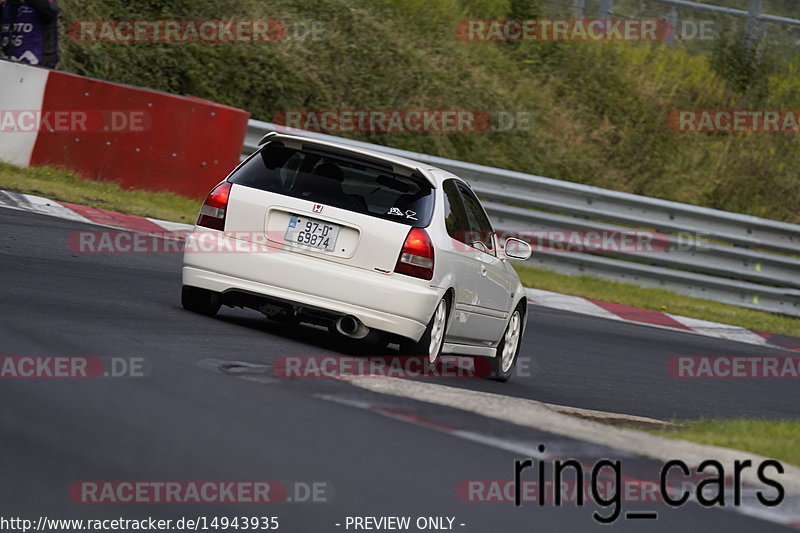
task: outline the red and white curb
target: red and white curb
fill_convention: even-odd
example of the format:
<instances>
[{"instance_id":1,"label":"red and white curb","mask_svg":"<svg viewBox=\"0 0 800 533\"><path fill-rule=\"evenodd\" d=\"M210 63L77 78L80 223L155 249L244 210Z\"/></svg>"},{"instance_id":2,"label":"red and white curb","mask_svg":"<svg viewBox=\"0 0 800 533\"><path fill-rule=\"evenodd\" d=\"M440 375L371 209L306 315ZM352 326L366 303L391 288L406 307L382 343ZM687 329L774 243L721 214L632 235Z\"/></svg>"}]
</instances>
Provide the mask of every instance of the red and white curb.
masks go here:
<instances>
[{"instance_id":1,"label":"red and white curb","mask_svg":"<svg viewBox=\"0 0 800 533\"><path fill-rule=\"evenodd\" d=\"M537 289L527 288L528 302L537 305L605 318L683 331L745 343L783 348L800 352L800 338L749 330L745 328L656 311L642 309L614 303L590 299ZM0 207L16 208L74 221L151 234L192 230L193 225L166 221L64 202L60 202L37 196L0 190Z\"/></svg>"},{"instance_id":2,"label":"red and white curb","mask_svg":"<svg viewBox=\"0 0 800 533\"><path fill-rule=\"evenodd\" d=\"M545 290L526 288L529 303L546 307L599 317L682 331L751 344L777 347L800 352L800 338L751 330L742 327L682 316L669 313L638 308L625 305L558 293Z\"/></svg>"},{"instance_id":3,"label":"red and white curb","mask_svg":"<svg viewBox=\"0 0 800 533\"><path fill-rule=\"evenodd\" d=\"M103 209L65 202L60 202L37 196L0 190L0 207L14 208L80 222L145 233L162 234L166 232L185 231L191 231L194 225L166 221L140 216L121 213Z\"/></svg>"}]
</instances>

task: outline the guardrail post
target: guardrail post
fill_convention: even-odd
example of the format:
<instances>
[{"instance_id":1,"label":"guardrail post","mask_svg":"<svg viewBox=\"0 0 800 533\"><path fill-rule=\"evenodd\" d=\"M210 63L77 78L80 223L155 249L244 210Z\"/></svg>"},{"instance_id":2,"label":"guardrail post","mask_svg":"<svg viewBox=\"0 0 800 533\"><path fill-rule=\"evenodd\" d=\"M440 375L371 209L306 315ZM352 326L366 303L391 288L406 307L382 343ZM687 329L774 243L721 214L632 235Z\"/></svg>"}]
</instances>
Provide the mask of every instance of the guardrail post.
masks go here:
<instances>
[{"instance_id":1,"label":"guardrail post","mask_svg":"<svg viewBox=\"0 0 800 533\"><path fill-rule=\"evenodd\" d=\"M676 8L673 5L667 15L667 21L670 25L671 31L668 37L665 42L668 45L672 45L674 42L676 34L678 30L678 16Z\"/></svg>"},{"instance_id":2,"label":"guardrail post","mask_svg":"<svg viewBox=\"0 0 800 533\"><path fill-rule=\"evenodd\" d=\"M612 15L613 0L602 0L600 7L600 19L610 19Z\"/></svg>"},{"instance_id":3,"label":"guardrail post","mask_svg":"<svg viewBox=\"0 0 800 533\"><path fill-rule=\"evenodd\" d=\"M758 41L760 24L758 18L760 14L762 5L762 0L749 0L747 21L745 34L746 34L747 43L751 45Z\"/></svg>"},{"instance_id":4,"label":"guardrail post","mask_svg":"<svg viewBox=\"0 0 800 533\"><path fill-rule=\"evenodd\" d=\"M576 18L581 19L584 17L585 0L573 0L573 5L574 13Z\"/></svg>"}]
</instances>

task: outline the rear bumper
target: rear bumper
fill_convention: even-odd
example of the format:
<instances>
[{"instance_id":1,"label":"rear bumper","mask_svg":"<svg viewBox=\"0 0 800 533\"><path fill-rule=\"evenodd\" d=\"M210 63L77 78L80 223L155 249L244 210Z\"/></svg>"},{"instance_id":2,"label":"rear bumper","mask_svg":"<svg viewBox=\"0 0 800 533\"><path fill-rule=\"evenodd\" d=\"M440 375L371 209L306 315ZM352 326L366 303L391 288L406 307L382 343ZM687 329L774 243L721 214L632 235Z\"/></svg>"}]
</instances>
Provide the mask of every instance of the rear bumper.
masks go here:
<instances>
[{"instance_id":1,"label":"rear bumper","mask_svg":"<svg viewBox=\"0 0 800 533\"><path fill-rule=\"evenodd\" d=\"M356 316L367 327L418 340L422 335L435 307L444 294L444 290L429 286L429 282L395 274L385 274L339 264L292 252L263 248L263 252L256 249L243 253L184 253L183 284L219 292L239 291L279 300L302 307L324 310L335 314ZM217 238L221 240L233 240L219 232ZM208 230L203 230L204 238L208 237Z\"/></svg>"}]
</instances>

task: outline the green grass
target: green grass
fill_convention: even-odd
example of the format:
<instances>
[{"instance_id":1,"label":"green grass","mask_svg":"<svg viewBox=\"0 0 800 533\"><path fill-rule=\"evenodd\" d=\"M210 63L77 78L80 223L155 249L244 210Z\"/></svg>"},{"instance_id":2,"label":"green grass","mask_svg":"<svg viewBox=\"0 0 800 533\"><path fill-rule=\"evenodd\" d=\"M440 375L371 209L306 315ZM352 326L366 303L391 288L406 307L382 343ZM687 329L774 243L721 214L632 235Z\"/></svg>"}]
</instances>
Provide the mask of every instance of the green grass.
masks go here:
<instances>
[{"instance_id":1,"label":"green grass","mask_svg":"<svg viewBox=\"0 0 800 533\"><path fill-rule=\"evenodd\" d=\"M654 431L655 434L706 444L747 451L795 465L800 465L800 420L781 420L777 421L746 419L702 419L696 421L682 422L678 428L673 430Z\"/></svg>"},{"instance_id":2,"label":"green grass","mask_svg":"<svg viewBox=\"0 0 800 533\"><path fill-rule=\"evenodd\" d=\"M127 190L114 183L83 180L75 173L48 167L23 169L0 161L0 189L41 196L55 200L87 205L120 212L177 222L194 223L202 199L191 199L165 192L154 192L139 190Z\"/></svg>"},{"instance_id":3,"label":"green grass","mask_svg":"<svg viewBox=\"0 0 800 533\"><path fill-rule=\"evenodd\" d=\"M735 48L734 30L721 32L730 39L710 42L708 54L699 54L687 44L631 43L498 43L462 41L454 30L463 18L537 17L553 4L538 0L323 0L308 3L298 0L177 0L168 3L119 0L61 0L64 22L111 19L274 19L323 23L322 39L261 44L222 44L80 43L64 36L62 68L74 73L182 94L191 94L248 110L255 118L269 121L281 110L462 109L532 113L532 128L508 132L428 133L362 133L349 135L361 140L560 179L747 214L800 223L800 156L795 133L694 134L673 132L666 124L669 111L685 109L800 109L800 56L763 49L756 65ZM619 4L633 8L638 3L630 1Z\"/></svg>"},{"instance_id":4,"label":"green grass","mask_svg":"<svg viewBox=\"0 0 800 533\"><path fill-rule=\"evenodd\" d=\"M800 336L800 319L734 306L682 295L667 290L645 288L630 284L608 281L586 275L572 276L526 266L517 266L517 270L524 285L526 286L647 309L662 311L684 316L740 326L750 329L796 336Z\"/></svg>"}]
</instances>

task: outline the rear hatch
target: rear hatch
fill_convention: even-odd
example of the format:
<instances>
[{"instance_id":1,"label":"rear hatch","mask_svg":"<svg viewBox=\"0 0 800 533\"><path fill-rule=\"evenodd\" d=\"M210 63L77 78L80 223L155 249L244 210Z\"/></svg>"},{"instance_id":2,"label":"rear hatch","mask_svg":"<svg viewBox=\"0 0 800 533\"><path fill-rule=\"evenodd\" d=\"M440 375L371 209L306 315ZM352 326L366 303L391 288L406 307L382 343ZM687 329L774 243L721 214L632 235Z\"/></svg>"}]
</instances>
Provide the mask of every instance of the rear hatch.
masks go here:
<instances>
[{"instance_id":1,"label":"rear hatch","mask_svg":"<svg viewBox=\"0 0 800 533\"><path fill-rule=\"evenodd\" d=\"M267 246L355 267L388 273L393 270L404 242L412 227L426 227L431 221L434 199L431 183L416 169L402 167L347 151L298 141L275 141L268 143L234 172L228 179L233 184L228 205L225 232L239 239L267 243Z\"/></svg>"}]
</instances>

